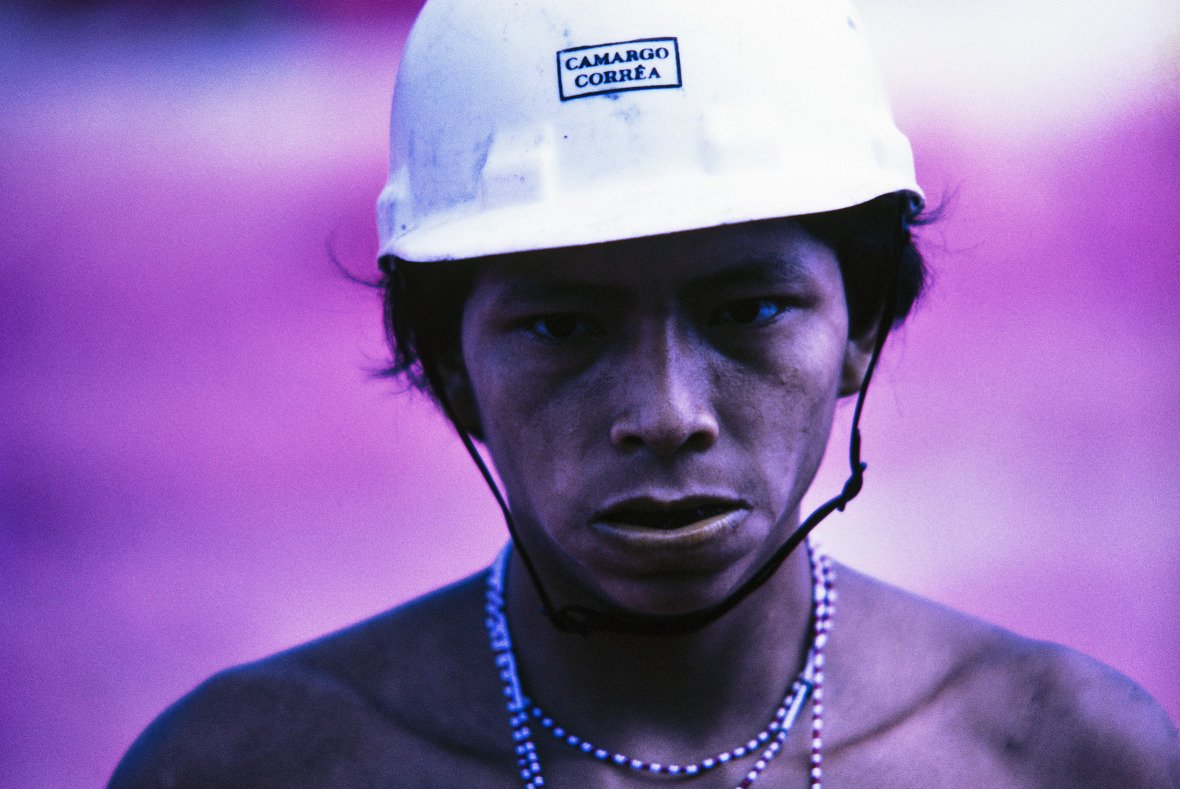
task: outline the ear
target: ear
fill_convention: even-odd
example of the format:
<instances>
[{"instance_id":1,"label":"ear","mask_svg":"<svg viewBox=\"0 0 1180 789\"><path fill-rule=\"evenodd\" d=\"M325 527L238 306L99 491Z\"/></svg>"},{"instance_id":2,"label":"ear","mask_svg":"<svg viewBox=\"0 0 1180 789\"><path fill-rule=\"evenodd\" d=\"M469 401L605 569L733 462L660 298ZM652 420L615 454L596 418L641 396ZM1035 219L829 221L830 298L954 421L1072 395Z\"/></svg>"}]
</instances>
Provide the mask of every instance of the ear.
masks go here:
<instances>
[{"instance_id":1,"label":"ear","mask_svg":"<svg viewBox=\"0 0 1180 789\"><path fill-rule=\"evenodd\" d=\"M439 365L439 372L446 395L454 411L460 426L473 438L481 442L484 440L478 406L470 379L465 369L461 364L446 363Z\"/></svg>"},{"instance_id":2,"label":"ear","mask_svg":"<svg viewBox=\"0 0 1180 789\"><path fill-rule=\"evenodd\" d=\"M874 320L868 330L858 336L850 336L847 342L841 375L839 395L841 397L857 394L861 387L875 346L880 329L880 320Z\"/></svg>"}]
</instances>

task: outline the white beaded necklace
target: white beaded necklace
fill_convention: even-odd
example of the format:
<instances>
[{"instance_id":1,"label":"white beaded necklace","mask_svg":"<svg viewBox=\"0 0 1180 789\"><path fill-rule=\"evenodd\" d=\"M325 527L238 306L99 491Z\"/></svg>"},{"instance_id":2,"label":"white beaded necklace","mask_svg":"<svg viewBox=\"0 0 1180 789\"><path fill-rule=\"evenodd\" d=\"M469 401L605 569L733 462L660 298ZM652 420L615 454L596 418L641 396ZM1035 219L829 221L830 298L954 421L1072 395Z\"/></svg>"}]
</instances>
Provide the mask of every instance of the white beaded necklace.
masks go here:
<instances>
[{"instance_id":1,"label":"white beaded necklace","mask_svg":"<svg viewBox=\"0 0 1180 789\"><path fill-rule=\"evenodd\" d=\"M822 727L825 648L834 612L834 572L829 558L807 541L807 547L813 582L812 605L813 636L805 667L794 680L770 723L745 744L688 765L670 764L634 758L598 747L558 725L524 695L516 667L516 661L503 608L505 571L511 543L501 551L487 573L485 621L506 697L521 775L527 789L540 789L545 783L528 720L534 719L560 740L601 762L650 774L690 777L762 750L758 759L736 789L748 789L780 751L794 722L810 695L812 699L812 736L810 762L810 789L822 789Z\"/></svg>"}]
</instances>

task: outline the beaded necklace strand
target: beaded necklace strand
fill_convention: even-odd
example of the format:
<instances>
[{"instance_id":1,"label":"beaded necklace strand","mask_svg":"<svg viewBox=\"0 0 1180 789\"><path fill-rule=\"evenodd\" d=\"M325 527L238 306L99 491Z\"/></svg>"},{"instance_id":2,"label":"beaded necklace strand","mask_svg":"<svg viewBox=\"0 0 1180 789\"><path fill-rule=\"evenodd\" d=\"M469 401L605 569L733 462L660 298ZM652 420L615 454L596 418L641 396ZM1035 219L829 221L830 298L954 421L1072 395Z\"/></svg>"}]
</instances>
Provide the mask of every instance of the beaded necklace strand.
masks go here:
<instances>
[{"instance_id":1,"label":"beaded necklace strand","mask_svg":"<svg viewBox=\"0 0 1180 789\"><path fill-rule=\"evenodd\" d=\"M812 733L810 763L810 789L822 789L822 727L825 648L831 626L835 600L834 574L829 557L814 548L809 539L807 547L812 576L812 611L813 635L805 667L794 680L770 723L746 743L689 765L669 764L634 758L599 747L561 727L525 696L522 689L503 605L505 574L511 543L498 554L487 574L485 622L506 698L521 775L527 789L540 789L546 785L528 721L534 719L556 738L601 762L650 774L690 777L762 750L757 761L735 789L748 789L782 748L791 728L810 695L812 702Z\"/></svg>"}]
</instances>

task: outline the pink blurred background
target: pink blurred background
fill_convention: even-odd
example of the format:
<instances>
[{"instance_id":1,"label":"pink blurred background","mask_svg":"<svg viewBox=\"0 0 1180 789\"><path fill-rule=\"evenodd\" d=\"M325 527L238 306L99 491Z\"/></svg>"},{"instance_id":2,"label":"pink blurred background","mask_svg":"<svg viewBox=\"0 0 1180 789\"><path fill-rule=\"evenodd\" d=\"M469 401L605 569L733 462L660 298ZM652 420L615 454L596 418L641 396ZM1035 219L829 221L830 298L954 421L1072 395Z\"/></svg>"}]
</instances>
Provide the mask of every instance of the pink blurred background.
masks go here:
<instances>
[{"instance_id":1,"label":"pink blurred background","mask_svg":"<svg viewBox=\"0 0 1180 789\"><path fill-rule=\"evenodd\" d=\"M449 430L425 403L367 375L384 357L377 295L343 279L328 261L328 243L355 273L374 273L374 199L385 179L387 112L401 42L418 3L305 0L268 4L74 4L0 9L0 622L0 787L99 787L138 732L162 709L215 670L270 653L363 618L484 566L506 537L492 502ZM1129 673L1180 719L1180 8L1167 0L966 3L959 0L868 0L861 4L928 193L951 196L947 217L926 235L937 277L932 295L890 351L865 416L868 487L855 504L820 530L831 552L852 565L1030 636L1067 643ZM843 438L837 436L812 502L837 490L844 472Z\"/></svg>"}]
</instances>

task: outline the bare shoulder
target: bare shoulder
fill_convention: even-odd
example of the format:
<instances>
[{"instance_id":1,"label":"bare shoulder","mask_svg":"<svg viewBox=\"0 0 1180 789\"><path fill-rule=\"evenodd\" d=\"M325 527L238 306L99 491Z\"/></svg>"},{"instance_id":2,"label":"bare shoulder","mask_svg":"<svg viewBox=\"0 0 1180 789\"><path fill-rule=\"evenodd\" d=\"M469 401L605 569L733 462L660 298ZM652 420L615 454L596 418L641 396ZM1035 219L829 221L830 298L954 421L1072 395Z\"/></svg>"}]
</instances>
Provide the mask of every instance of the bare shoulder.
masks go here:
<instances>
[{"instance_id":1,"label":"bare shoulder","mask_svg":"<svg viewBox=\"0 0 1180 789\"><path fill-rule=\"evenodd\" d=\"M842 567L837 628L847 634L843 640L834 636L831 645L833 694L843 692L855 725L829 724L842 735L850 766L872 762L878 771L878 786L895 785L879 778L892 753L910 751L920 742L930 755L927 774L938 777L931 785L985 785L1033 787L1141 787L1180 789L1180 744L1175 726L1155 700L1126 676L1097 661L1060 645L1032 640ZM917 763L912 756L903 768L912 776ZM839 667L846 666L851 677L840 683ZM896 785L914 786L913 780L899 780Z\"/></svg>"},{"instance_id":2,"label":"bare shoulder","mask_svg":"<svg viewBox=\"0 0 1180 789\"><path fill-rule=\"evenodd\" d=\"M1009 667L1013 678L1002 686L1023 717L1016 732L1019 736L1005 743L1010 749L1027 752L1044 775L1069 776L1069 782L1060 785L1106 787L1180 787L1180 741L1175 727L1159 704L1135 682L1114 669L1066 647L1042 642L1026 642L999 665ZM979 691L985 692L989 683L985 681Z\"/></svg>"},{"instance_id":3,"label":"bare shoulder","mask_svg":"<svg viewBox=\"0 0 1180 789\"><path fill-rule=\"evenodd\" d=\"M498 783L485 765L514 763L500 752L509 747L499 731L484 722L503 723L500 715L485 714L489 704L499 711L498 685L484 639L478 579L468 579L372 619L281 654L216 674L163 713L136 741L115 772L110 787L267 786L350 787L407 785L435 773L441 763L483 786Z\"/></svg>"}]
</instances>

